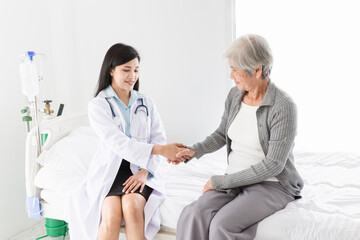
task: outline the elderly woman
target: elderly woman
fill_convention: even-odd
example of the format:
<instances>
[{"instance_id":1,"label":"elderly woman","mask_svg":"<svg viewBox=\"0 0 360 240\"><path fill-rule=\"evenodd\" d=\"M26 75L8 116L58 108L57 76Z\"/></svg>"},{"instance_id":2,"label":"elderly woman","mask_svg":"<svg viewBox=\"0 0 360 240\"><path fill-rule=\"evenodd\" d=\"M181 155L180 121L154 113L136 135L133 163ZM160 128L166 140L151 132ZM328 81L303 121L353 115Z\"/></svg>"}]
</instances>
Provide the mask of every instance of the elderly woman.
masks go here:
<instances>
[{"instance_id":1,"label":"elderly woman","mask_svg":"<svg viewBox=\"0 0 360 240\"><path fill-rule=\"evenodd\" d=\"M181 160L201 157L205 154L213 152L227 145L228 165L225 175L212 176L204 187L202 196L196 201L185 207L180 216L177 227L177 239L184 240L192 240L212 239L216 240L233 239L254 239L256 232L257 224L263 219L282 209L290 202L300 197L300 192L303 186L303 182L294 165L294 157L292 152L297 126L297 117L296 106L292 99L270 81L270 73L272 68L273 58L268 43L263 37L256 35L245 35L235 40L223 55L229 60L231 71L230 76L237 86L231 89L225 103L225 110L219 127L203 141L195 144L187 149L179 152L176 156Z\"/></svg>"}]
</instances>

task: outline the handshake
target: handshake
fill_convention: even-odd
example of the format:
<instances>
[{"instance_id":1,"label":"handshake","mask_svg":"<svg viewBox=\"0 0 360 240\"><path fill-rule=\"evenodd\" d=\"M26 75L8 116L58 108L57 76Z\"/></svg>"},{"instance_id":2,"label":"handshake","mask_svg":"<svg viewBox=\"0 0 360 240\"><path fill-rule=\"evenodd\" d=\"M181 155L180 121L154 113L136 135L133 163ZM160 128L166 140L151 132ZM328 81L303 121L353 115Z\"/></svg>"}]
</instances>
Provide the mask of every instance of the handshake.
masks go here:
<instances>
[{"instance_id":1,"label":"handshake","mask_svg":"<svg viewBox=\"0 0 360 240\"><path fill-rule=\"evenodd\" d=\"M168 163L173 163L171 164L177 165L181 162L182 162L186 161L190 159L194 156L196 152L192 149L189 149L184 145L180 143L171 143L173 144L161 145L154 145L152 152L153 155L161 155L167 158Z\"/></svg>"}]
</instances>

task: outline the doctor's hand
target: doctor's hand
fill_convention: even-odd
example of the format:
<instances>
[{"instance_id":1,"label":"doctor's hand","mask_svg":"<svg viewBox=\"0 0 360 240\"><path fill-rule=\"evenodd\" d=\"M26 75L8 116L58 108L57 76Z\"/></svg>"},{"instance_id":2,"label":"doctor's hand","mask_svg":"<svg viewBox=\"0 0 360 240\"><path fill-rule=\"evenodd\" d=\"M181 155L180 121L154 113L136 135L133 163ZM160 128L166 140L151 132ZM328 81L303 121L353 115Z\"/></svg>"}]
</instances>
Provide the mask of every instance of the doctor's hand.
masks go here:
<instances>
[{"instance_id":1,"label":"doctor's hand","mask_svg":"<svg viewBox=\"0 0 360 240\"><path fill-rule=\"evenodd\" d=\"M177 160L173 161L172 161L168 159L168 163L173 163L171 164L177 165L181 162L184 161L191 159L196 153L196 151L192 149L187 148L183 148L183 149L179 151L176 155Z\"/></svg>"},{"instance_id":2,"label":"doctor's hand","mask_svg":"<svg viewBox=\"0 0 360 240\"><path fill-rule=\"evenodd\" d=\"M171 143L173 144L161 145L155 145L152 150L152 154L159 155L161 155L167 158L168 160L173 161L181 162L186 160L186 158L184 157L177 158L176 155L179 151L183 150L186 146L184 144L178 143Z\"/></svg>"},{"instance_id":3,"label":"doctor's hand","mask_svg":"<svg viewBox=\"0 0 360 240\"><path fill-rule=\"evenodd\" d=\"M140 186L140 193L142 192L145 186L148 174L148 171L144 169L141 169L139 172L131 176L127 179L123 185L125 185L122 191L122 192L126 192L126 194L130 193L134 193Z\"/></svg>"},{"instance_id":4,"label":"doctor's hand","mask_svg":"<svg viewBox=\"0 0 360 240\"><path fill-rule=\"evenodd\" d=\"M203 188L202 193L203 194L210 190L214 190L216 189L212 186L211 179L212 178L210 178Z\"/></svg>"}]
</instances>

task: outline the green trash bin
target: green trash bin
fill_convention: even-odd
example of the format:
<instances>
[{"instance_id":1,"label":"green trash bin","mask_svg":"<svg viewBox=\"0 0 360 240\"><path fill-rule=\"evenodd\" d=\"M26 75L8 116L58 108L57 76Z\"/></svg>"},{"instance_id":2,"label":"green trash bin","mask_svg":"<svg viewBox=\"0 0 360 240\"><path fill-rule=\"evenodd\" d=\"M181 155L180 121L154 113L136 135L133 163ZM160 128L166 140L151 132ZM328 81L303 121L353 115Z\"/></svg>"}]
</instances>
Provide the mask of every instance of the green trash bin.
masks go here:
<instances>
[{"instance_id":1,"label":"green trash bin","mask_svg":"<svg viewBox=\"0 0 360 240\"><path fill-rule=\"evenodd\" d=\"M45 226L47 231L48 236L53 237L65 236L67 234L68 230L68 225L65 221L61 220L46 218L46 222Z\"/></svg>"},{"instance_id":2,"label":"green trash bin","mask_svg":"<svg viewBox=\"0 0 360 240\"><path fill-rule=\"evenodd\" d=\"M63 238L64 240L68 232L68 223L62 220L53 219L49 218L46 218L46 224L45 224L47 235L38 238L35 240L41 239L47 237L58 237L63 236Z\"/></svg>"}]
</instances>

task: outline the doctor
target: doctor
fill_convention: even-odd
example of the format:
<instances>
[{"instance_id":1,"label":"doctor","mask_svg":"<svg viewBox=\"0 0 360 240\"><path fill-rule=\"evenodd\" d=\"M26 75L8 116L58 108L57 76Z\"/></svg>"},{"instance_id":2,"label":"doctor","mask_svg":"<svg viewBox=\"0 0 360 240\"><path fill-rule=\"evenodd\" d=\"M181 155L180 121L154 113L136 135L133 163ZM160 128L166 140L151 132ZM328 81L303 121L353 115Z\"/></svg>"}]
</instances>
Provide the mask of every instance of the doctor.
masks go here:
<instances>
[{"instance_id":1,"label":"doctor","mask_svg":"<svg viewBox=\"0 0 360 240\"><path fill-rule=\"evenodd\" d=\"M164 199L164 188L163 183L157 171L162 155L169 159L176 159L175 154L185 146L181 144L173 144L163 145L166 143L165 130L153 101L148 97L138 92L139 86L139 67L140 57L137 51L130 46L118 43L112 46L106 54L101 68L96 96L89 102L88 111L90 124L93 129L100 139L100 145L90 165L87 177L78 187L70 197L68 209L68 217L70 236L72 240L95 239L104 240L118 239L121 224L125 222L125 230L127 239L153 239L160 228L160 216L159 207Z\"/></svg>"}]
</instances>

